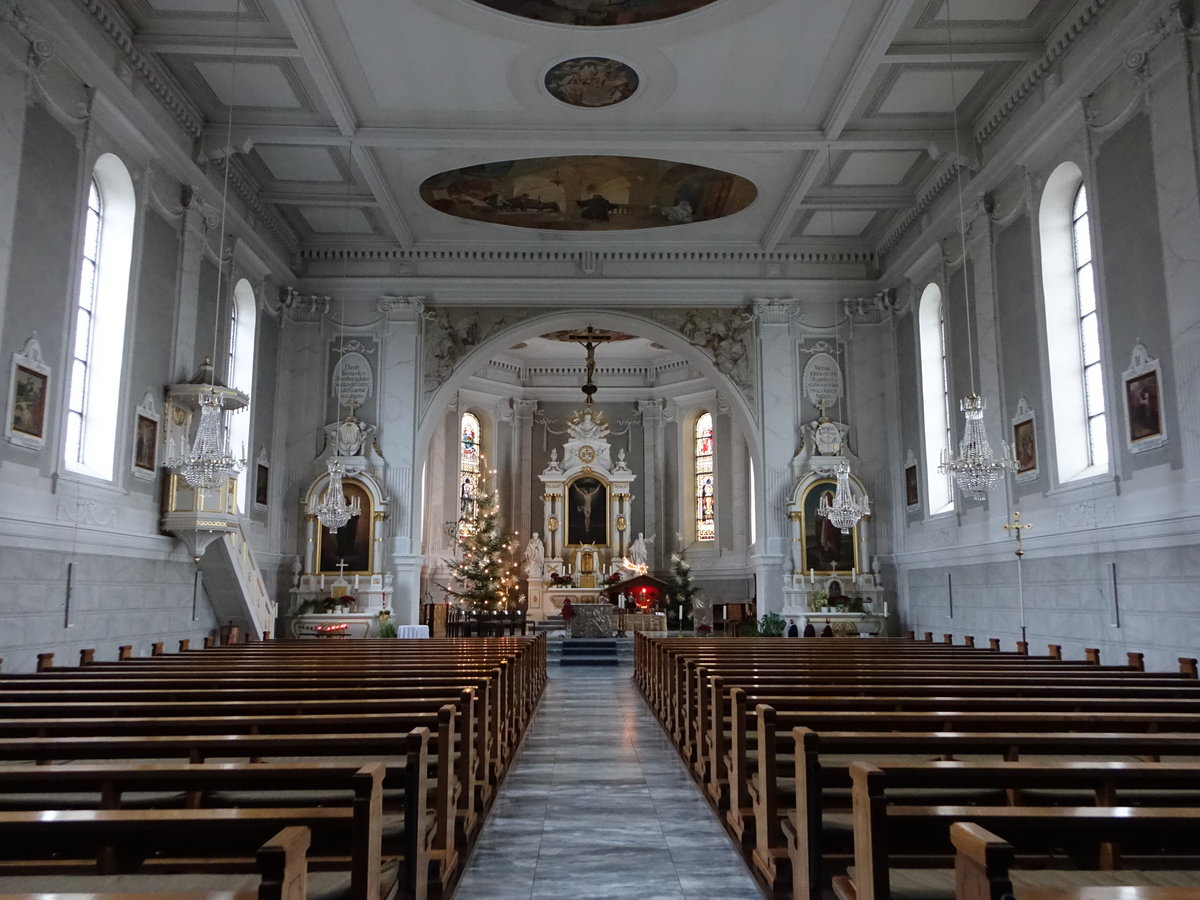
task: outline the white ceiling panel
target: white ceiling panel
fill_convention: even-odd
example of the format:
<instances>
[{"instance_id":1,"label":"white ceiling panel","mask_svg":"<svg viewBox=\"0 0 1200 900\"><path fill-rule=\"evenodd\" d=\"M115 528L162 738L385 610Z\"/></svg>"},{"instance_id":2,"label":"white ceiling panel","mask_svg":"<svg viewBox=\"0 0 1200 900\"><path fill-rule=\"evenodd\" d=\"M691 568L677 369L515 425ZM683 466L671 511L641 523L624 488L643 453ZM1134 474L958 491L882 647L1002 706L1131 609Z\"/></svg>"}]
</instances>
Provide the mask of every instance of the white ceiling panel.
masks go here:
<instances>
[{"instance_id":1,"label":"white ceiling panel","mask_svg":"<svg viewBox=\"0 0 1200 900\"><path fill-rule=\"evenodd\" d=\"M226 14L231 16L236 13L245 16L248 11L245 5L236 0L142 0L144 4L159 13L213 15Z\"/></svg>"},{"instance_id":2,"label":"white ceiling panel","mask_svg":"<svg viewBox=\"0 0 1200 900\"><path fill-rule=\"evenodd\" d=\"M953 71L953 78L949 69L912 69L903 71L896 77L876 111L881 114L894 115L944 113L952 113L965 96L970 93L985 71L977 68L960 68Z\"/></svg>"},{"instance_id":3,"label":"white ceiling panel","mask_svg":"<svg viewBox=\"0 0 1200 900\"><path fill-rule=\"evenodd\" d=\"M282 145L257 145L255 149L276 180L285 181L330 182L345 183L345 178L328 148Z\"/></svg>"},{"instance_id":4,"label":"white ceiling panel","mask_svg":"<svg viewBox=\"0 0 1200 900\"><path fill-rule=\"evenodd\" d=\"M804 237L857 237L867 229L877 214L875 211L846 211L836 210L831 214L827 211L818 211L813 213L801 232Z\"/></svg>"},{"instance_id":5,"label":"white ceiling panel","mask_svg":"<svg viewBox=\"0 0 1200 900\"><path fill-rule=\"evenodd\" d=\"M322 207L300 207L298 210L315 234L374 234L374 228L361 209L342 209Z\"/></svg>"},{"instance_id":6,"label":"white ceiling panel","mask_svg":"<svg viewBox=\"0 0 1200 900\"><path fill-rule=\"evenodd\" d=\"M971 0L953 0L948 4L952 21L1024 21L1038 5L1040 0ZM933 17L937 20L945 22L947 13L947 4L943 3Z\"/></svg>"},{"instance_id":7,"label":"white ceiling panel","mask_svg":"<svg viewBox=\"0 0 1200 900\"><path fill-rule=\"evenodd\" d=\"M303 105L284 71L279 64L238 61L235 66L232 61L203 60L195 62L195 67L222 105L266 109L302 109Z\"/></svg>"},{"instance_id":8,"label":"white ceiling panel","mask_svg":"<svg viewBox=\"0 0 1200 900\"><path fill-rule=\"evenodd\" d=\"M840 186L860 186L897 185L901 183L921 154L917 151L902 152L890 151L858 151L850 154L848 158L834 179L834 184Z\"/></svg>"}]
</instances>

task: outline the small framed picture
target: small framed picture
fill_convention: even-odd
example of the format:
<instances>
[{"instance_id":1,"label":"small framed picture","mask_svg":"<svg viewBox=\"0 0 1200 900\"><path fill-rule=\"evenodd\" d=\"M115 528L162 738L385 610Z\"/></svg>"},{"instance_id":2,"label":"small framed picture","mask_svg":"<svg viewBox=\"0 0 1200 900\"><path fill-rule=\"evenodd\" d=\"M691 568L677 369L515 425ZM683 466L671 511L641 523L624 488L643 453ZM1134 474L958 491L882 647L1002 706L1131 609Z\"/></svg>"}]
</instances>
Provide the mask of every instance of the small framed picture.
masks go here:
<instances>
[{"instance_id":1,"label":"small framed picture","mask_svg":"<svg viewBox=\"0 0 1200 900\"><path fill-rule=\"evenodd\" d=\"M1039 472L1039 466L1037 442L1036 417L1026 398L1022 395L1018 401L1016 414L1012 419L1012 446L1017 465L1015 472L1017 482L1023 482L1037 479Z\"/></svg>"},{"instance_id":2,"label":"small framed picture","mask_svg":"<svg viewBox=\"0 0 1200 900\"><path fill-rule=\"evenodd\" d=\"M160 419L153 391L147 387L141 402L136 409L134 423L132 462L131 470L134 477L145 480L153 480L157 475Z\"/></svg>"},{"instance_id":3,"label":"small framed picture","mask_svg":"<svg viewBox=\"0 0 1200 900\"><path fill-rule=\"evenodd\" d=\"M157 453L158 421L140 413L136 416L134 464L135 468L145 471L152 472L156 469Z\"/></svg>"},{"instance_id":4,"label":"small framed picture","mask_svg":"<svg viewBox=\"0 0 1200 900\"><path fill-rule=\"evenodd\" d=\"M910 448L907 453L904 466L904 487L906 506L910 511L918 508L920 504L919 471L915 456Z\"/></svg>"},{"instance_id":5,"label":"small framed picture","mask_svg":"<svg viewBox=\"0 0 1200 900\"><path fill-rule=\"evenodd\" d=\"M1157 359L1150 357L1145 347L1139 341L1132 350L1130 367L1123 374L1127 431L1127 447L1132 454L1162 447L1167 441L1165 418L1161 401L1161 365Z\"/></svg>"},{"instance_id":6,"label":"small framed picture","mask_svg":"<svg viewBox=\"0 0 1200 900\"><path fill-rule=\"evenodd\" d=\"M11 444L39 450L45 445L47 405L49 394L50 369L43 361L39 342L35 336L31 336L20 353L14 353L12 359L5 436Z\"/></svg>"},{"instance_id":7,"label":"small framed picture","mask_svg":"<svg viewBox=\"0 0 1200 900\"><path fill-rule=\"evenodd\" d=\"M269 468L264 462L257 462L256 467L255 494L255 502L257 506L268 506L269 488Z\"/></svg>"}]
</instances>

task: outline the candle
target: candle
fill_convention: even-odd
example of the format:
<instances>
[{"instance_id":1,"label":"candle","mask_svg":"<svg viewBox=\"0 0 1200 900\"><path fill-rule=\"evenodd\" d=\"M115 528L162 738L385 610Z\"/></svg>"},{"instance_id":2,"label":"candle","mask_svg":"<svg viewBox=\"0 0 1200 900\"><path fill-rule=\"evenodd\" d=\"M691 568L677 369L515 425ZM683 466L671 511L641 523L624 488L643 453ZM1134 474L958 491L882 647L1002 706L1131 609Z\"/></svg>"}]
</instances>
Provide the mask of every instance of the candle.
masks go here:
<instances>
[{"instance_id":1,"label":"candle","mask_svg":"<svg viewBox=\"0 0 1200 900\"><path fill-rule=\"evenodd\" d=\"M852 580L855 585L859 584L858 583L858 572L855 566L852 570Z\"/></svg>"},{"instance_id":2,"label":"candle","mask_svg":"<svg viewBox=\"0 0 1200 900\"><path fill-rule=\"evenodd\" d=\"M359 590L359 582L360 576L356 572L354 582L354 586L355 590Z\"/></svg>"},{"instance_id":3,"label":"candle","mask_svg":"<svg viewBox=\"0 0 1200 900\"><path fill-rule=\"evenodd\" d=\"M324 584L325 580L324 573L321 573L320 578L319 586L323 591L324 587Z\"/></svg>"},{"instance_id":4,"label":"candle","mask_svg":"<svg viewBox=\"0 0 1200 900\"><path fill-rule=\"evenodd\" d=\"M810 567L810 586L815 584L815 570Z\"/></svg>"},{"instance_id":5,"label":"candle","mask_svg":"<svg viewBox=\"0 0 1200 900\"><path fill-rule=\"evenodd\" d=\"M683 625L683 621L684 609L682 604L680 604L679 609L679 618L680 628L682 629Z\"/></svg>"}]
</instances>

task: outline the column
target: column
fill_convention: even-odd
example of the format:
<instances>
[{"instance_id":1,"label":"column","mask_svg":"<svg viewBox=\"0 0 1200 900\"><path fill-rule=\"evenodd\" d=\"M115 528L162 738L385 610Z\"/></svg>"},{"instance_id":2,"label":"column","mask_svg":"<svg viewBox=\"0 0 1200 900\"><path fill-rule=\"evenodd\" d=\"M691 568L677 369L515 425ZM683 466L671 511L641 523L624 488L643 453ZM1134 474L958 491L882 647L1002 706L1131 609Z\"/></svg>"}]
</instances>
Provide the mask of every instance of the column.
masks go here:
<instances>
[{"instance_id":1,"label":"column","mask_svg":"<svg viewBox=\"0 0 1200 900\"><path fill-rule=\"evenodd\" d=\"M758 337L759 369L762 378L761 405L759 410L762 447L762 465L758 468L761 500L758 505L757 545L751 561L755 572L759 615L783 609L783 568L789 554L791 541L785 507L792 485L791 464L796 448L796 394L799 388L795 342L791 332L791 322L797 308L796 300L755 300Z\"/></svg>"},{"instance_id":2,"label":"column","mask_svg":"<svg viewBox=\"0 0 1200 900\"><path fill-rule=\"evenodd\" d=\"M1171 348L1179 421L1177 429L1168 421L1168 435L1180 441L1184 471L1189 480L1200 478L1200 305L1196 301L1196 285L1200 283L1200 249L1195 242L1200 230L1200 185L1196 164L1200 153L1200 115L1197 111L1200 100L1200 67L1195 48L1187 35L1176 31L1154 50L1151 67L1155 75L1149 95L1150 119L1166 296L1172 342ZM1114 368L1120 370L1127 362L1118 359Z\"/></svg>"},{"instance_id":3,"label":"column","mask_svg":"<svg viewBox=\"0 0 1200 900\"><path fill-rule=\"evenodd\" d=\"M216 220L210 223L200 200L193 194L186 203L182 216L182 229L180 244L171 377L177 382L186 382L203 360L196 355L195 343L197 323L200 274L205 251L206 232L208 228L218 226Z\"/></svg>"},{"instance_id":4,"label":"column","mask_svg":"<svg viewBox=\"0 0 1200 900\"><path fill-rule=\"evenodd\" d=\"M512 476L510 481L512 520L511 529L520 533L522 546L534 531L539 531L541 526L534 522L532 510L532 440L533 416L538 404L536 400L514 399L512 403L513 415L511 441Z\"/></svg>"},{"instance_id":5,"label":"column","mask_svg":"<svg viewBox=\"0 0 1200 900\"><path fill-rule=\"evenodd\" d=\"M23 66L6 54L0 54L0 185L4 186L0 193L0 331L3 331L8 294L9 275L18 198L26 111L26 90ZM18 335L11 346L19 347L28 335Z\"/></svg>"},{"instance_id":6,"label":"column","mask_svg":"<svg viewBox=\"0 0 1200 900\"><path fill-rule=\"evenodd\" d=\"M421 383L420 342L420 315L424 307L419 298L387 297L378 301L378 309L385 317L378 384L381 445L388 464L386 482L391 501L387 548L384 557L389 557L393 574L393 607L398 624L416 624L419 615L421 565L423 561L418 540L419 521L415 507L420 493L415 465L419 391Z\"/></svg>"},{"instance_id":7,"label":"column","mask_svg":"<svg viewBox=\"0 0 1200 900\"><path fill-rule=\"evenodd\" d=\"M637 408L641 415L643 431L643 465L641 489L639 493L643 499L643 531L647 537L655 534L659 538L650 543L648 561L651 571L660 569L664 553L663 548L674 549L664 535L658 535L663 529L667 487L663 482L665 463L663 424L664 400L652 399L637 401ZM669 493L677 497L678 491L674 490Z\"/></svg>"}]
</instances>

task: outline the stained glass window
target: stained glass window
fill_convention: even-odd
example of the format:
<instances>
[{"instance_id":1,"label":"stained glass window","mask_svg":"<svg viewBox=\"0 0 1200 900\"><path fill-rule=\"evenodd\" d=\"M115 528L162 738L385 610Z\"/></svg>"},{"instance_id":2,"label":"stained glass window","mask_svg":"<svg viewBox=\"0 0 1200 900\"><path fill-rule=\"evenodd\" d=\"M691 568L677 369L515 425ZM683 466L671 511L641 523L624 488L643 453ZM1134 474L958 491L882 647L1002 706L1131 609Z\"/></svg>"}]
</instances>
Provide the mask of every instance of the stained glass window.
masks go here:
<instances>
[{"instance_id":1,"label":"stained glass window","mask_svg":"<svg viewBox=\"0 0 1200 900\"><path fill-rule=\"evenodd\" d=\"M696 532L696 539L700 541L715 541L715 476L712 415L704 412L697 419L694 431L694 485Z\"/></svg>"},{"instance_id":2,"label":"stained glass window","mask_svg":"<svg viewBox=\"0 0 1200 900\"><path fill-rule=\"evenodd\" d=\"M480 475L481 457L480 451L481 431L478 418L473 413L466 413L461 417L460 428L458 495L458 511L459 535L463 536L472 532L476 514L476 501Z\"/></svg>"}]
</instances>

